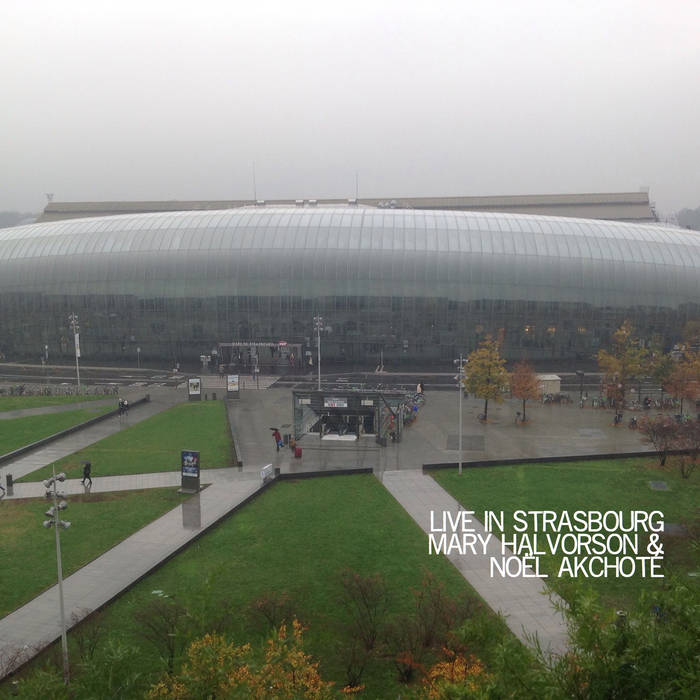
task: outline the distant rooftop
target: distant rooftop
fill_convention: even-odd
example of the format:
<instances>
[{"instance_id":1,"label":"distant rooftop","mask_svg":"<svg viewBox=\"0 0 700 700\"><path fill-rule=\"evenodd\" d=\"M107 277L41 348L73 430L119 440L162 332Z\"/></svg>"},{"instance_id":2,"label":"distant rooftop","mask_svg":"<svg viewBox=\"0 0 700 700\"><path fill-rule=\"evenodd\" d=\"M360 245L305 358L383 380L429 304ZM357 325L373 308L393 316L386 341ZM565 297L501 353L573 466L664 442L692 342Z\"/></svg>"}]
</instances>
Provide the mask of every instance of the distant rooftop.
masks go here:
<instances>
[{"instance_id":1,"label":"distant rooftop","mask_svg":"<svg viewBox=\"0 0 700 700\"><path fill-rule=\"evenodd\" d=\"M400 197L345 199L340 198L328 199L214 200L184 201L180 200L156 201L50 202L37 221L43 222L67 219L126 214L181 211L220 210L254 206L292 206L305 207L352 206L382 208L498 212L534 214L647 223L657 221L647 190L638 192L495 196L419 197Z\"/></svg>"}]
</instances>

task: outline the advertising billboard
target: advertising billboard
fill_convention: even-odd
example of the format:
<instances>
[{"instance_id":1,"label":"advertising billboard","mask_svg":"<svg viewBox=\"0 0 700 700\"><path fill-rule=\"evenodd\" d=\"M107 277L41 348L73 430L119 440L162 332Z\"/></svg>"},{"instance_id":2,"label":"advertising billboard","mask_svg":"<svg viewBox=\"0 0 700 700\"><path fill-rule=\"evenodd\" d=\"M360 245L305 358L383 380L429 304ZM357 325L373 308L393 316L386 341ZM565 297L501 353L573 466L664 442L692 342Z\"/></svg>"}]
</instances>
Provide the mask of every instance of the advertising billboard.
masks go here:
<instances>
[{"instance_id":1,"label":"advertising billboard","mask_svg":"<svg viewBox=\"0 0 700 700\"><path fill-rule=\"evenodd\" d=\"M199 451L183 450L181 453L181 472L183 477L190 477L199 478L200 464L200 455Z\"/></svg>"}]
</instances>

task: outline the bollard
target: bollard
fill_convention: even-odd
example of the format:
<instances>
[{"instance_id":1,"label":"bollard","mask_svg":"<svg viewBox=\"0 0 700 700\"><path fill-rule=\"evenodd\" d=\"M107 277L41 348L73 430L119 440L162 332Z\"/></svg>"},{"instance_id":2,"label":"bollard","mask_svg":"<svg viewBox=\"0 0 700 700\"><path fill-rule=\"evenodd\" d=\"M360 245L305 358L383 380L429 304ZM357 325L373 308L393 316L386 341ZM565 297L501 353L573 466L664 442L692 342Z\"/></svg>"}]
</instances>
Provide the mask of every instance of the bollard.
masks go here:
<instances>
[{"instance_id":1,"label":"bollard","mask_svg":"<svg viewBox=\"0 0 700 700\"><path fill-rule=\"evenodd\" d=\"M13 494L13 478L12 474L7 474L6 477L6 491L8 496L14 495Z\"/></svg>"}]
</instances>

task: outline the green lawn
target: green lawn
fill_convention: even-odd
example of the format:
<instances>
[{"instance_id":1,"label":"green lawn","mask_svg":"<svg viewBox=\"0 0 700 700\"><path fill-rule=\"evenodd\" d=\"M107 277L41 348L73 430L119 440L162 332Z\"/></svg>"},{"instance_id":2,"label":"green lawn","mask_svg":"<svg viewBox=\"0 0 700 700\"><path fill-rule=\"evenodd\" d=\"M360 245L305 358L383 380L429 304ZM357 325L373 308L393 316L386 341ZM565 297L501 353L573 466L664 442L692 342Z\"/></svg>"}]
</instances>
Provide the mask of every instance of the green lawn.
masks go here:
<instances>
[{"instance_id":1,"label":"green lawn","mask_svg":"<svg viewBox=\"0 0 700 700\"><path fill-rule=\"evenodd\" d=\"M0 395L0 412L32 408L61 405L90 401L109 400L113 403L116 409L116 397L100 395L82 395L60 396L14 396Z\"/></svg>"},{"instance_id":2,"label":"green lawn","mask_svg":"<svg viewBox=\"0 0 700 700\"><path fill-rule=\"evenodd\" d=\"M113 405L73 410L28 417L0 420L0 454L4 454L78 424L82 423L114 409Z\"/></svg>"},{"instance_id":3,"label":"green lawn","mask_svg":"<svg viewBox=\"0 0 700 700\"><path fill-rule=\"evenodd\" d=\"M180 470L181 450L200 450L201 468L229 467L234 465L233 448L223 401L212 401L181 404L127 428L129 418L124 421L124 429L55 463L57 471L62 471L72 478L80 477L82 470L81 461L91 460L93 476L121 475ZM47 478L51 475L51 464L24 477L19 481L34 481Z\"/></svg>"},{"instance_id":4,"label":"green lawn","mask_svg":"<svg viewBox=\"0 0 700 700\"><path fill-rule=\"evenodd\" d=\"M340 573L348 567L364 575L380 573L389 585L391 617L413 609L413 589L418 589L426 570L432 572L452 596L475 595L461 576L445 558L427 554L427 537L379 482L371 475L333 477L278 483L125 594L105 611L107 635L90 666L92 677L112 662L107 657L118 645L128 651L128 673L140 675L129 697L142 697L146 689L164 672L164 662L155 647L146 640L136 617L139 610L166 594L189 612L184 633L177 635L178 663L185 645L204 630L211 630L225 613L230 613L222 630L238 644L249 641L255 646L261 643L264 633L247 614L249 603L267 592L288 592L294 611L308 628L305 634L306 650L321 662L321 675L342 688L345 679L341 643L347 633L348 617L341 603ZM396 671L390 658L370 660L362 680L367 686L362 698L395 698L407 688L398 683ZM495 622L492 637L499 639L510 632Z\"/></svg>"},{"instance_id":5,"label":"green lawn","mask_svg":"<svg viewBox=\"0 0 700 700\"><path fill-rule=\"evenodd\" d=\"M64 576L69 575L150 522L179 504L184 498L173 488L84 495L72 495L68 497L69 507L60 513L62 519L71 522L71 527L61 531L62 560ZM4 616L56 583L57 575L54 533L41 525L47 518L45 512L51 503L42 499L17 499L0 501L0 559L2 566L3 589L0 598L0 617Z\"/></svg>"},{"instance_id":6,"label":"green lawn","mask_svg":"<svg viewBox=\"0 0 700 700\"><path fill-rule=\"evenodd\" d=\"M696 473L690 480L682 479L677 471L659 469L656 459L632 459L585 461L570 463L530 464L485 468L465 469L461 477L455 469L433 472L433 477L467 509L475 511L478 518L483 519L483 510L505 511L508 524L514 510L552 510L556 511L595 510L602 511L661 510L667 523L682 523L697 534L700 496L700 475ZM589 583L609 605L620 606L630 602L643 588L656 585L662 580L635 576L631 578L579 578L572 581ZM698 581L687 577L688 572L700 570L697 547L693 548L691 538L665 536L663 540L665 549L664 560L668 572L677 571L690 582ZM571 578L556 578L561 557L542 557L546 572L550 575L549 582L565 597L572 582ZM650 488L649 481L667 481L670 491L655 491Z\"/></svg>"}]
</instances>

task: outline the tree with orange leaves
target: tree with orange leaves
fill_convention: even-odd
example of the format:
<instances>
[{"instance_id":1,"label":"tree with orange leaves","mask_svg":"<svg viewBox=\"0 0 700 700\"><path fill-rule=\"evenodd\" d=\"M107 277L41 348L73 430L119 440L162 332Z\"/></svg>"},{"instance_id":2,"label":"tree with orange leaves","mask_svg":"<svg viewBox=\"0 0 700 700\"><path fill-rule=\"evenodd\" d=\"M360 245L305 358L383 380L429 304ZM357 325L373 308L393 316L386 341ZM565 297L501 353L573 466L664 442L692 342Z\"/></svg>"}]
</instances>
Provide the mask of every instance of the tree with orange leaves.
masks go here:
<instances>
[{"instance_id":1,"label":"tree with orange leaves","mask_svg":"<svg viewBox=\"0 0 700 700\"><path fill-rule=\"evenodd\" d=\"M700 356L693 354L687 354L678 362L672 371L664 389L676 398L680 400L680 413L683 414L683 400L694 401L700 394Z\"/></svg>"},{"instance_id":2,"label":"tree with orange leaves","mask_svg":"<svg viewBox=\"0 0 700 700\"><path fill-rule=\"evenodd\" d=\"M249 644L236 647L219 634L208 634L192 643L188 649L186 662L179 674L167 675L150 689L148 697L153 699L184 700L191 698L249 698L260 699L273 697L279 700L328 700L334 696L330 683L322 680L318 671L318 665L303 651L303 627L295 618L290 636L285 625L281 625L266 642L263 663L256 660Z\"/></svg>"},{"instance_id":3,"label":"tree with orange leaves","mask_svg":"<svg viewBox=\"0 0 700 700\"><path fill-rule=\"evenodd\" d=\"M488 678L488 676L480 660L471 655L467 657L444 647L443 651L445 659L437 663L429 669L426 675L425 683L428 687L427 697L431 699L439 699L445 697L453 697L445 693L450 689L468 690L475 694Z\"/></svg>"},{"instance_id":4,"label":"tree with orange leaves","mask_svg":"<svg viewBox=\"0 0 700 700\"><path fill-rule=\"evenodd\" d=\"M524 361L515 365L513 373L511 375L511 389L513 396L522 400L522 422L526 422L526 400L537 400L541 393L540 382L531 365Z\"/></svg>"}]
</instances>

